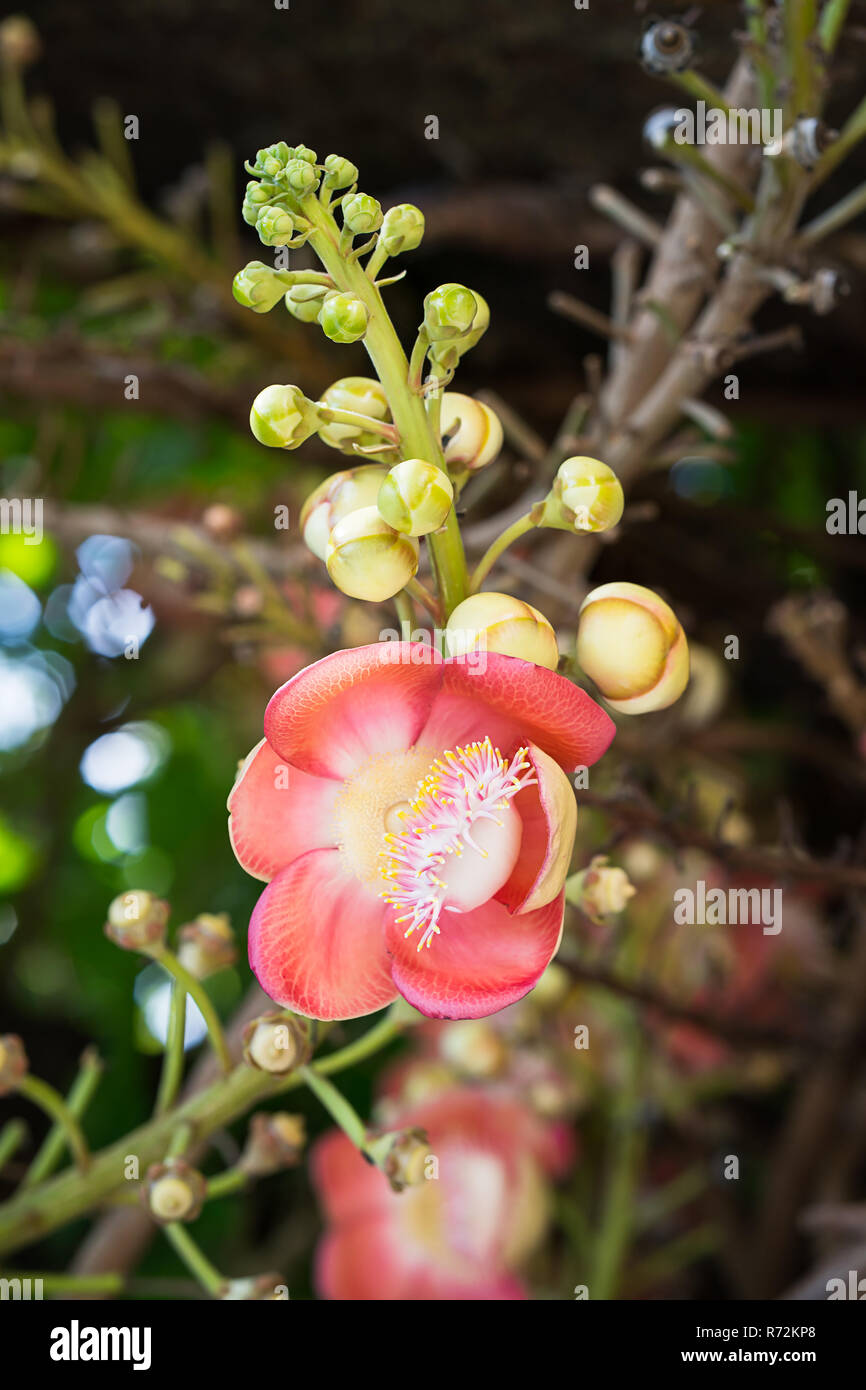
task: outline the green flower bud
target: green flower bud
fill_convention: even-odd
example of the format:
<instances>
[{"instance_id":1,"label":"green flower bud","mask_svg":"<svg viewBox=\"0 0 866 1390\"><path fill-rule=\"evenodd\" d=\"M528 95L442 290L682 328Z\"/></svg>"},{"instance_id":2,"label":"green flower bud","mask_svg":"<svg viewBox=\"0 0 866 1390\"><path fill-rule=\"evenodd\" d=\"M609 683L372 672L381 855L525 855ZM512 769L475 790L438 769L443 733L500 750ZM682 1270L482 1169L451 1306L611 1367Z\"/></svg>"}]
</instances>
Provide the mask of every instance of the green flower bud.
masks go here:
<instances>
[{"instance_id":1,"label":"green flower bud","mask_svg":"<svg viewBox=\"0 0 866 1390\"><path fill-rule=\"evenodd\" d=\"M478 309L478 303L472 291L458 284L450 283L441 286L427 295L424 301L424 326L432 343L464 336L470 331Z\"/></svg>"},{"instance_id":2,"label":"green flower bud","mask_svg":"<svg viewBox=\"0 0 866 1390\"><path fill-rule=\"evenodd\" d=\"M379 240L390 257L404 252L414 250L420 245L424 234L425 220L422 212L412 204L402 204L389 209L383 220Z\"/></svg>"},{"instance_id":3,"label":"green flower bud","mask_svg":"<svg viewBox=\"0 0 866 1390\"><path fill-rule=\"evenodd\" d=\"M326 294L319 317L319 322L324 332L332 341L340 343L352 343L363 338L367 328L368 316L367 309L361 300L350 294L333 291Z\"/></svg>"},{"instance_id":4,"label":"green flower bud","mask_svg":"<svg viewBox=\"0 0 866 1390\"><path fill-rule=\"evenodd\" d=\"M300 198L314 192L318 185L319 176L314 166L308 160L296 157L290 160L280 175L280 182L286 186Z\"/></svg>"},{"instance_id":5,"label":"green flower bud","mask_svg":"<svg viewBox=\"0 0 866 1390\"><path fill-rule=\"evenodd\" d=\"M387 475L387 469L380 465L363 465L356 468L345 470L330 476L309 495L301 510L299 522L304 542L314 555L324 562L326 559L330 535L337 523L354 511L375 507L381 486Z\"/></svg>"},{"instance_id":6,"label":"green flower bud","mask_svg":"<svg viewBox=\"0 0 866 1390\"><path fill-rule=\"evenodd\" d=\"M268 246L285 246L290 242L294 233L294 222L290 213L284 209L271 204L265 204L260 210L256 222L256 229L262 243Z\"/></svg>"},{"instance_id":7,"label":"green flower bud","mask_svg":"<svg viewBox=\"0 0 866 1390\"><path fill-rule=\"evenodd\" d=\"M487 329L490 321L490 311L486 300L478 292L473 292L478 307L471 329L464 336L443 341L432 343L429 355L432 364L441 370L455 370L462 356L476 345Z\"/></svg>"},{"instance_id":8,"label":"green flower bud","mask_svg":"<svg viewBox=\"0 0 866 1390\"><path fill-rule=\"evenodd\" d=\"M258 313L265 313L272 309L285 293L285 285L274 269L259 261L253 261L238 272L234 279L232 289L235 300L242 305Z\"/></svg>"},{"instance_id":9,"label":"green flower bud","mask_svg":"<svg viewBox=\"0 0 866 1390\"><path fill-rule=\"evenodd\" d=\"M261 207L267 204L271 195L270 191L257 181L251 181L247 183L242 209L242 216L249 225L255 225Z\"/></svg>"},{"instance_id":10,"label":"green flower bud","mask_svg":"<svg viewBox=\"0 0 866 1390\"><path fill-rule=\"evenodd\" d=\"M273 178L283 170L294 153L285 141L281 141L257 151L255 165L256 169L269 178Z\"/></svg>"},{"instance_id":11,"label":"green flower bud","mask_svg":"<svg viewBox=\"0 0 866 1390\"><path fill-rule=\"evenodd\" d=\"M374 197L361 193L345 195L341 201L344 225L355 235L371 233L382 225L383 219L381 205Z\"/></svg>"},{"instance_id":12,"label":"green flower bud","mask_svg":"<svg viewBox=\"0 0 866 1390\"><path fill-rule=\"evenodd\" d=\"M359 174L358 168L350 161L341 156L334 154L329 154L324 161L324 172L323 182L325 187L336 191L350 186L356 182Z\"/></svg>"},{"instance_id":13,"label":"green flower bud","mask_svg":"<svg viewBox=\"0 0 866 1390\"><path fill-rule=\"evenodd\" d=\"M389 420L390 416L388 402L381 384L376 379L361 377L351 377L338 380L328 387L319 402L334 409L353 411L383 421ZM332 422L322 424L318 432L322 441L331 447L351 451L352 444L357 443L362 446L381 443L381 436L365 431L359 426Z\"/></svg>"},{"instance_id":14,"label":"green flower bud","mask_svg":"<svg viewBox=\"0 0 866 1390\"><path fill-rule=\"evenodd\" d=\"M351 513L338 522L331 532L326 557L328 572L335 585L349 596L374 602L384 601L400 591L418 570L419 550L417 541L396 531L385 522L374 505Z\"/></svg>"},{"instance_id":15,"label":"green flower bud","mask_svg":"<svg viewBox=\"0 0 866 1390\"><path fill-rule=\"evenodd\" d=\"M401 462L390 469L379 491L377 502L379 513L387 523L397 531L415 537L426 535L439 529L444 523L450 511L454 494L453 485L445 472L432 463L419 459L410 459Z\"/></svg>"},{"instance_id":16,"label":"green flower bud","mask_svg":"<svg viewBox=\"0 0 866 1390\"><path fill-rule=\"evenodd\" d=\"M323 286L300 284L291 287L285 295L285 307L293 317L301 322L308 323L317 322L326 291Z\"/></svg>"},{"instance_id":17,"label":"green flower bud","mask_svg":"<svg viewBox=\"0 0 866 1390\"><path fill-rule=\"evenodd\" d=\"M316 431L319 421L315 404L307 399L302 391L295 385L272 385L260 392L255 399L250 414L251 431L258 441L270 447L296 448Z\"/></svg>"},{"instance_id":18,"label":"green flower bud","mask_svg":"<svg viewBox=\"0 0 866 1390\"><path fill-rule=\"evenodd\" d=\"M621 518L624 506L624 496L620 482L612 470L600 460L581 456L566 459L560 466L550 493L542 505L540 525L583 532L600 532L615 526Z\"/></svg>"},{"instance_id":19,"label":"green flower bud","mask_svg":"<svg viewBox=\"0 0 866 1390\"><path fill-rule=\"evenodd\" d=\"M317 165L317 155L315 151L301 144L293 148L292 152L295 158L306 162L312 165Z\"/></svg>"}]
</instances>

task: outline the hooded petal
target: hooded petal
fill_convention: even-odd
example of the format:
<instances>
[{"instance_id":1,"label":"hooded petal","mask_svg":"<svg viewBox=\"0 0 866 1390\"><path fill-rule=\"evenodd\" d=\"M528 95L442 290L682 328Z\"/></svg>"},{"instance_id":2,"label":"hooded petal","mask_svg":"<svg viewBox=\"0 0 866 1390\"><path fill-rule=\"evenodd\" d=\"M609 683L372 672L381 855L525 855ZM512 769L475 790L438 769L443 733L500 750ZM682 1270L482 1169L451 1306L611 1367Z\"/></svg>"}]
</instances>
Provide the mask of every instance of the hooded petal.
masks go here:
<instances>
[{"instance_id":1,"label":"hooded petal","mask_svg":"<svg viewBox=\"0 0 866 1390\"><path fill-rule=\"evenodd\" d=\"M594 763L607 749L617 729L612 720L586 692L554 672L521 659L488 652L479 654L478 666L457 658L445 661L441 688L422 736L422 742L447 748L489 736L504 749L532 740L568 771Z\"/></svg>"},{"instance_id":2,"label":"hooded petal","mask_svg":"<svg viewBox=\"0 0 866 1390\"><path fill-rule=\"evenodd\" d=\"M442 913L440 934L421 950L395 919L397 914L390 909L386 920L386 937L394 983L409 1003L431 1018L480 1018L496 1012L519 999L532 988L558 948L563 923L564 893L560 893L552 902L533 911L512 915L502 903L492 900L466 914Z\"/></svg>"},{"instance_id":3,"label":"hooded petal","mask_svg":"<svg viewBox=\"0 0 866 1390\"><path fill-rule=\"evenodd\" d=\"M523 789L513 803L522 820L523 832L519 857L510 878L496 896L512 912L525 913L545 905L562 891L572 854L577 820L577 807L572 786L558 764L538 747L531 743L528 753L538 782Z\"/></svg>"},{"instance_id":4,"label":"hooded petal","mask_svg":"<svg viewBox=\"0 0 866 1390\"><path fill-rule=\"evenodd\" d=\"M263 739L250 753L241 768L228 800L230 838L235 855L246 872L266 882L295 859L311 850L333 846L335 841L332 818L334 804L342 785L333 780L310 775L292 767Z\"/></svg>"},{"instance_id":5,"label":"hooded petal","mask_svg":"<svg viewBox=\"0 0 866 1390\"><path fill-rule=\"evenodd\" d=\"M384 941L382 902L343 869L340 853L335 849L317 849L302 856L281 871L265 889L253 911L249 932L249 962L264 991L276 1002L303 1015L324 1020L357 1018L380 1009L395 999L396 991L389 973Z\"/></svg>"},{"instance_id":6,"label":"hooded petal","mask_svg":"<svg viewBox=\"0 0 866 1390\"><path fill-rule=\"evenodd\" d=\"M432 646L422 643L382 642L350 650L341 650L312 664L279 689L270 700L265 713L265 735L284 760L306 772L343 780L373 754L403 751L414 744L429 715L441 678L442 659Z\"/></svg>"}]
</instances>

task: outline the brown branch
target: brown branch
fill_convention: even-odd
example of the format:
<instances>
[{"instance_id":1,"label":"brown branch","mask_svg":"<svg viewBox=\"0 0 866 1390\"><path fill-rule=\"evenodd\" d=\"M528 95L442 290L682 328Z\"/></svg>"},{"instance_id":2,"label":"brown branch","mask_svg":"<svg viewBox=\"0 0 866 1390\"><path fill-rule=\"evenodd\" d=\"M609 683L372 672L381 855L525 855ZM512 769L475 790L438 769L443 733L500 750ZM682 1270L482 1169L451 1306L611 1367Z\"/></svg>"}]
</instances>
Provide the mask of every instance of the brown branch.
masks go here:
<instances>
[{"instance_id":1,"label":"brown branch","mask_svg":"<svg viewBox=\"0 0 866 1390\"><path fill-rule=\"evenodd\" d=\"M629 830L656 835L679 847L697 849L721 862L733 871L771 877L817 882L839 890L852 889L866 890L866 866L823 860L771 847L759 848L728 843L692 824L669 816L650 802L627 796L605 795L582 790L580 794L581 804L601 811Z\"/></svg>"},{"instance_id":2,"label":"brown branch","mask_svg":"<svg viewBox=\"0 0 866 1390\"><path fill-rule=\"evenodd\" d=\"M809 1048L826 1046L814 1031L806 1029L771 1027L752 1024L734 1015L690 1005L639 981L629 980L602 969L571 960L561 955L556 960L577 981L604 989L675 1019L706 1030L736 1045L778 1048Z\"/></svg>"}]
</instances>

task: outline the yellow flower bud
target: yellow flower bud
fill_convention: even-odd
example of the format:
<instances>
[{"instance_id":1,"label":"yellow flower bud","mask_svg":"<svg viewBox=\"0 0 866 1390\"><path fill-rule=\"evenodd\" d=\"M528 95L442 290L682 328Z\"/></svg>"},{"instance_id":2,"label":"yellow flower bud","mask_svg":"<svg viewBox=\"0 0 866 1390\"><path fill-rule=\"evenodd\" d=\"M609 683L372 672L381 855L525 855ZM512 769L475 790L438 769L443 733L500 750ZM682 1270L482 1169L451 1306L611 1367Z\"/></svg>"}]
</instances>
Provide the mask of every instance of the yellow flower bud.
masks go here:
<instances>
[{"instance_id":1,"label":"yellow flower bud","mask_svg":"<svg viewBox=\"0 0 866 1390\"><path fill-rule=\"evenodd\" d=\"M351 597L379 602L391 597L402 589L416 573L419 561L419 549L417 540L401 534L384 521L375 505L352 512L337 523L331 532L326 558L329 575L336 586Z\"/></svg>"},{"instance_id":2,"label":"yellow flower bud","mask_svg":"<svg viewBox=\"0 0 866 1390\"><path fill-rule=\"evenodd\" d=\"M305 1064L311 1055L309 1037L305 1026L291 1014L275 1012L260 1017L248 1024L243 1033L243 1055L248 1064L258 1069L274 1074L286 1074Z\"/></svg>"},{"instance_id":3,"label":"yellow flower bud","mask_svg":"<svg viewBox=\"0 0 866 1390\"><path fill-rule=\"evenodd\" d=\"M420 459L408 459L391 468L381 486L377 500L378 510L386 522L396 530L414 537L427 535L443 525L450 511L454 493L452 482L440 467Z\"/></svg>"},{"instance_id":4,"label":"yellow flower bud","mask_svg":"<svg viewBox=\"0 0 866 1390\"><path fill-rule=\"evenodd\" d=\"M179 934L178 958L182 966L198 979L202 979L234 963L237 955L231 926L227 914L212 914L202 913L192 922L181 927Z\"/></svg>"},{"instance_id":5,"label":"yellow flower bud","mask_svg":"<svg viewBox=\"0 0 866 1390\"><path fill-rule=\"evenodd\" d=\"M305 544L320 560L325 561L331 532L337 523L352 512L376 505L380 488L387 474L387 469L380 465L363 465L356 468L342 471L331 476L316 488L303 505L300 516L300 526Z\"/></svg>"},{"instance_id":6,"label":"yellow flower bud","mask_svg":"<svg viewBox=\"0 0 866 1390\"><path fill-rule=\"evenodd\" d=\"M412 1128L394 1133L382 1135L368 1143L367 1151L385 1175L393 1191L402 1192L406 1187L420 1185L426 1178L427 1161L430 1156L430 1145L425 1131L419 1128Z\"/></svg>"},{"instance_id":7,"label":"yellow flower bud","mask_svg":"<svg viewBox=\"0 0 866 1390\"><path fill-rule=\"evenodd\" d=\"M388 401L382 386L377 379L358 376L339 379L327 388L321 398L320 403L333 409L353 411L383 421L388 421L390 417ZM370 433L366 435L360 426L334 422L321 425L318 431L320 439L331 447L351 451L352 443L367 444L378 444L382 442L380 436Z\"/></svg>"},{"instance_id":8,"label":"yellow flower bud","mask_svg":"<svg viewBox=\"0 0 866 1390\"><path fill-rule=\"evenodd\" d=\"M594 921L602 922L607 918L623 911L636 892L623 868L609 867L607 855L595 855L587 869L571 877L566 884L566 899Z\"/></svg>"},{"instance_id":9,"label":"yellow flower bud","mask_svg":"<svg viewBox=\"0 0 866 1390\"><path fill-rule=\"evenodd\" d=\"M452 467L476 470L493 461L502 447L503 433L500 421L491 408L467 395L454 392L444 392L441 403L440 426L446 462Z\"/></svg>"},{"instance_id":10,"label":"yellow flower bud","mask_svg":"<svg viewBox=\"0 0 866 1390\"><path fill-rule=\"evenodd\" d=\"M687 684L689 673L688 647L683 629L671 608L652 590L630 583L610 583L593 590L581 605L577 641L577 661L615 711L635 714L664 709L678 699Z\"/></svg>"},{"instance_id":11,"label":"yellow flower bud","mask_svg":"<svg viewBox=\"0 0 866 1390\"><path fill-rule=\"evenodd\" d=\"M442 1030L440 1048L441 1056L465 1075L475 1078L488 1078L503 1072L508 1061L508 1049L500 1033L486 1020L467 1020L452 1022Z\"/></svg>"},{"instance_id":12,"label":"yellow flower bud","mask_svg":"<svg viewBox=\"0 0 866 1390\"><path fill-rule=\"evenodd\" d=\"M551 670L556 670L559 655L555 631L543 614L527 603L502 593L485 592L468 597L453 610L446 627L445 637L449 655L459 657L477 649L520 658Z\"/></svg>"},{"instance_id":13,"label":"yellow flower bud","mask_svg":"<svg viewBox=\"0 0 866 1390\"><path fill-rule=\"evenodd\" d=\"M259 1112L252 1116L247 1141L238 1165L244 1172L252 1176L263 1176L295 1165L299 1160L306 1141L305 1117L284 1112Z\"/></svg>"},{"instance_id":14,"label":"yellow flower bud","mask_svg":"<svg viewBox=\"0 0 866 1390\"><path fill-rule=\"evenodd\" d=\"M192 1222L200 1213L207 1193L207 1185L203 1176L182 1159L176 1158L151 1167L148 1171L143 1189L143 1197L152 1217L161 1225L177 1221Z\"/></svg>"},{"instance_id":15,"label":"yellow flower bud","mask_svg":"<svg viewBox=\"0 0 866 1390\"><path fill-rule=\"evenodd\" d=\"M105 930L105 935L117 945L125 949L147 952L163 942L170 906L146 890L133 890L118 896L110 903Z\"/></svg>"},{"instance_id":16,"label":"yellow flower bud","mask_svg":"<svg viewBox=\"0 0 866 1390\"><path fill-rule=\"evenodd\" d=\"M568 458L560 465L551 492L545 501L541 524L562 529L590 532L604 531L616 525L622 516L624 500L621 484L612 470L601 461L583 456Z\"/></svg>"}]
</instances>

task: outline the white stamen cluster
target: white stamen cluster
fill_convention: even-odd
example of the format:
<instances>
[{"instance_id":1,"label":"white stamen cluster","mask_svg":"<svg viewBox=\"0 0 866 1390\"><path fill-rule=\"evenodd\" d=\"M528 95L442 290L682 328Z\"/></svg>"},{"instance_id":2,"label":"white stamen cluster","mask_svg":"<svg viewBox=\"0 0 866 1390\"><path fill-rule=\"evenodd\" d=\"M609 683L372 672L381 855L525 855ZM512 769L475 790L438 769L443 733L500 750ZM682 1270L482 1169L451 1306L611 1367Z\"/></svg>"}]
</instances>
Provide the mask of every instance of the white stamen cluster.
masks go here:
<instances>
[{"instance_id":1,"label":"white stamen cluster","mask_svg":"<svg viewBox=\"0 0 866 1390\"><path fill-rule=\"evenodd\" d=\"M443 753L443 759L436 759L416 788L416 796L409 809L398 813L406 829L385 835L382 876L388 885L381 895L388 904L400 910L397 923L409 922L404 937L420 929L419 950L440 932L439 919L443 910L459 913L460 909L444 902L449 887L439 873L450 855L462 856L467 847L486 859L490 854L474 842L471 830L480 819L504 825L498 814L507 811L511 800L522 788L535 782L526 748L520 748L509 763L487 737L484 741Z\"/></svg>"}]
</instances>

